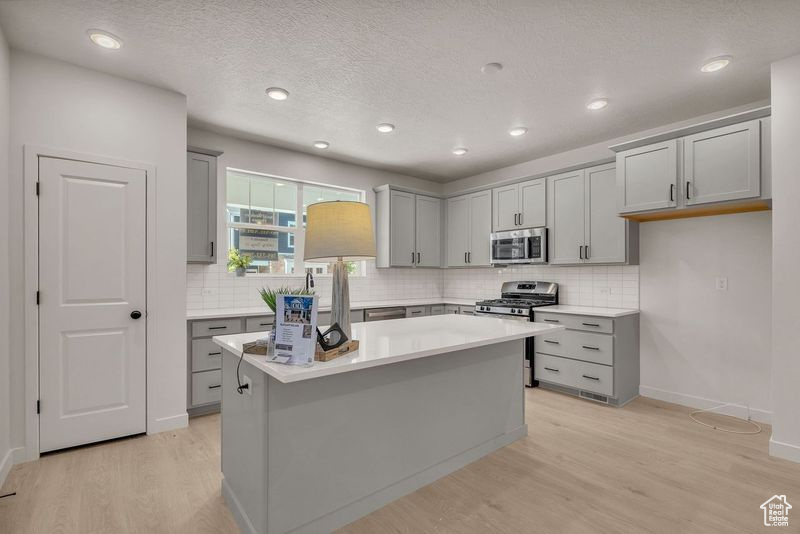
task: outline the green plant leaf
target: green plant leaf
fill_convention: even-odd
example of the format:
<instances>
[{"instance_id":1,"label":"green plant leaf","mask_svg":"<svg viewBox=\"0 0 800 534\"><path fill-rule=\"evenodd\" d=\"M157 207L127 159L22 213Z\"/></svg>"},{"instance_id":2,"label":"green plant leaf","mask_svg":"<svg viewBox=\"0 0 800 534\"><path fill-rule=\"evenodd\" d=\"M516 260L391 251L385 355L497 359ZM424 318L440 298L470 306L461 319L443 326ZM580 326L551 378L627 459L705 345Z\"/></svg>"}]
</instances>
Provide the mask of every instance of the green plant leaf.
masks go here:
<instances>
[{"instance_id":1,"label":"green plant leaf","mask_svg":"<svg viewBox=\"0 0 800 534\"><path fill-rule=\"evenodd\" d=\"M276 304L277 296L282 294L295 295L313 295L314 291L310 289L308 291L304 288L290 288L286 286L282 286L274 289L268 288L260 288L259 293L262 299L271 311L274 313L276 312Z\"/></svg>"}]
</instances>

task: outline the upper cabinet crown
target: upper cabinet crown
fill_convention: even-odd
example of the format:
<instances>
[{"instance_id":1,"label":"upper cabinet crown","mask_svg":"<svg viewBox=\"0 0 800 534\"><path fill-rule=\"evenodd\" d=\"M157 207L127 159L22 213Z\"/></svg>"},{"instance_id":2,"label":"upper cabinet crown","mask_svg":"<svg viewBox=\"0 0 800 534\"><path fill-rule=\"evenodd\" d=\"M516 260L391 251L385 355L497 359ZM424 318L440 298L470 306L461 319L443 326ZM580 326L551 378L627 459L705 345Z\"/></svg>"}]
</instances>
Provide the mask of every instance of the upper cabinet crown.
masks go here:
<instances>
[{"instance_id":1,"label":"upper cabinet crown","mask_svg":"<svg viewBox=\"0 0 800 534\"><path fill-rule=\"evenodd\" d=\"M376 215L377 267L441 267L441 235L442 201L438 198L387 188L376 191L377 204Z\"/></svg>"},{"instance_id":2,"label":"upper cabinet crown","mask_svg":"<svg viewBox=\"0 0 800 534\"><path fill-rule=\"evenodd\" d=\"M217 225L217 207L216 203L217 181L217 157L221 152L209 151L197 152L188 150L187 155L187 263L215 263L217 255L216 237Z\"/></svg>"},{"instance_id":3,"label":"upper cabinet crown","mask_svg":"<svg viewBox=\"0 0 800 534\"><path fill-rule=\"evenodd\" d=\"M688 216L694 213L708 214L720 209L731 209L726 205L706 206L702 212L690 207L733 201L762 200L769 197L769 147L764 145L769 143L770 117L761 117L730 124L732 119L720 119L721 126L702 125L688 129L683 136L646 143L633 142L638 145L617 152L617 210L622 214L666 210L674 216ZM740 203L743 211L769 207L764 203ZM642 219L658 217L652 215Z\"/></svg>"},{"instance_id":4,"label":"upper cabinet crown","mask_svg":"<svg viewBox=\"0 0 800 534\"><path fill-rule=\"evenodd\" d=\"M525 228L541 227L546 225L546 177L492 189L493 219L492 223L493 231L497 232Z\"/></svg>"}]
</instances>

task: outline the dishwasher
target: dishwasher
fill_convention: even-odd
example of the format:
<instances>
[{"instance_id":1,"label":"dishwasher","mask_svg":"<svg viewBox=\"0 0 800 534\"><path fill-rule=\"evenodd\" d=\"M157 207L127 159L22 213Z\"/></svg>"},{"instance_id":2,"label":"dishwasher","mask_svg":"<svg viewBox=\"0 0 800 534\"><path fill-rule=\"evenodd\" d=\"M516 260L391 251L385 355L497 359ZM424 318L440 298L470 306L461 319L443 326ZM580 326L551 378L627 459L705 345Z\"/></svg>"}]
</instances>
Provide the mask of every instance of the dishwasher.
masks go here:
<instances>
[{"instance_id":1,"label":"dishwasher","mask_svg":"<svg viewBox=\"0 0 800 534\"><path fill-rule=\"evenodd\" d=\"M382 320L406 318L406 311L405 307L397 307L395 308L382 308L366 309L364 318L365 322L379 321Z\"/></svg>"}]
</instances>

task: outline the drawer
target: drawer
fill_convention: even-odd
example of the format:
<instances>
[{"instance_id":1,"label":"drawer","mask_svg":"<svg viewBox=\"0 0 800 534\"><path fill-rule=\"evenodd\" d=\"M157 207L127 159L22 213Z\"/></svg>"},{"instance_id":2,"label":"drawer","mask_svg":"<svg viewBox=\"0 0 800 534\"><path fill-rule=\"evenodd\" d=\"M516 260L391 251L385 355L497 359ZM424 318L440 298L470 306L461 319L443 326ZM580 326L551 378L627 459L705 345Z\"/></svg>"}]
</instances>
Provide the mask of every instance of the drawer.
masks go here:
<instances>
[{"instance_id":1,"label":"drawer","mask_svg":"<svg viewBox=\"0 0 800 534\"><path fill-rule=\"evenodd\" d=\"M534 311L534 318L535 322L542 322L562 325L569 329L608 333L613 333L613 319L599 317L563 314Z\"/></svg>"},{"instance_id":2,"label":"drawer","mask_svg":"<svg viewBox=\"0 0 800 534\"><path fill-rule=\"evenodd\" d=\"M441 315L445 314L445 306L441 305L435 305L430 307L430 315L434 316L435 315Z\"/></svg>"},{"instance_id":3,"label":"drawer","mask_svg":"<svg viewBox=\"0 0 800 534\"><path fill-rule=\"evenodd\" d=\"M535 378L540 381L552 383L613 397L613 367L580 361L545 354L535 353L534 358L534 364Z\"/></svg>"},{"instance_id":4,"label":"drawer","mask_svg":"<svg viewBox=\"0 0 800 534\"><path fill-rule=\"evenodd\" d=\"M241 333L241 321L238 317L234 319L227 319L200 321L194 321L192 324L192 337L203 337Z\"/></svg>"},{"instance_id":5,"label":"drawer","mask_svg":"<svg viewBox=\"0 0 800 534\"><path fill-rule=\"evenodd\" d=\"M429 311L428 307L424 306L417 306L413 307L406 307L406 318L415 317L429 316Z\"/></svg>"},{"instance_id":6,"label":"drawer","mask_svg":"<svg viewBox=\"0 0 800 534\"><path fill-rule=\"evenodd\" d=\"M192 374L192 405L194 406L221 401L221 370L213 370L193 373Z\"/></svg>"},{"instance_id":7,"label":"drawer","mask_svg":"<svg viewBox=\"0 0 800 534\"><path fill-rule=\"evenodd\" d=\"M194 372L221 369L222 348L217 345L210 339L197 339L192 340L191 369Z\"/></svg>"},{"instance_id":8,"label":"drawer","mask_svg":"<svg viewBox=\"0 0 800 534\"><path fill-rule=\"evenodd\" d=\"M570 330L564 330L551 334L544 334L534 338L534 346L536 352L582 360L605 365L613 365L613 342L614 338L612 335Z\"/></svg>"},{"instance_id":9,"label":"drawer","mask_svg":"<svg viewBox=\"0 0 800 534\"><path fill-rule=\"evenodd\" d=\"M459 314L459 306L455 305L445 305L444 308L444 313L447 314Z\"/></svg>"},{"instance_id":10,"label":"drawer","mask_svg":"<svg viewBox=\"0 0 800 534\"><path fill-rule=\"evenodd\" d=\"M245 332L261 332L269 330L274 323L274 316L261 316L257 317L251 317L246 319L245 326Z\"/></svg>"}]
</instances>

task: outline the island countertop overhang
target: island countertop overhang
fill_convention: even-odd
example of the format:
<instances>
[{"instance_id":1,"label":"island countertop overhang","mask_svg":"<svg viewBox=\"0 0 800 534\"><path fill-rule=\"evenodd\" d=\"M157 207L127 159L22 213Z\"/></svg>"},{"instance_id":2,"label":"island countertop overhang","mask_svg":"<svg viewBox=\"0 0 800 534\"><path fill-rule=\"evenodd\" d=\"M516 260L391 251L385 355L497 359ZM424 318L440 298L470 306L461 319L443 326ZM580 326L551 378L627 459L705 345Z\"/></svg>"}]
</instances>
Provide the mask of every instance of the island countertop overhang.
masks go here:
<instances>
[{"instance_id":1,"label":"island countertop overhang","mask_svg":"<svg viewBox=\"0 0 800 534\"><path fill-rule=\"evenodd\" d=\"M527 338L564 329L564 326L464 315L442 315L353 324L353 337L361 342L358 352L327 362L316 362L310 367L291 366L267 362L263 356L245 354L243 360L282 383L290 383L380 366L457 351ZM238 357L242 356L243 345L263 337L264 333L256 332L213 337L213 341L231 355Z\"/></svg>"}]
</instances>

